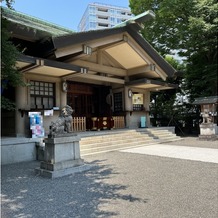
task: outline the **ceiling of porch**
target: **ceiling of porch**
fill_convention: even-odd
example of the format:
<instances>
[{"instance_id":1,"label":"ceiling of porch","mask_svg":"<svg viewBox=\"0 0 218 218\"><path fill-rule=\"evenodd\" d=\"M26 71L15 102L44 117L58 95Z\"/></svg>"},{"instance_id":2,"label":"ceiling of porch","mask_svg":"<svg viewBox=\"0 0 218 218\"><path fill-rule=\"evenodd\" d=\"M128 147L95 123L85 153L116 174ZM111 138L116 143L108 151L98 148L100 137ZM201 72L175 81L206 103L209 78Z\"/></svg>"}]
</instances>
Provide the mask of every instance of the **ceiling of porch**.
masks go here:
<instances>
[{"instance_id":1,"label":"ceiling of porch","mask_svg":"<svg viewBox=\"0 0 218 218\"><path fill-rule=\"evenodd\" d=\"M144 77L144 79L140 79L132 81L126 83L124 84L132 88L142 89L146 89L152 91L157 91L169 89L173 89L178 88L178 85L174 84L172 84L156 80L145 79Z\"/></svg>"},{"instance_id":2,"label":"ceiling of porch","mask_svg":"<svg viewBox=\"0 0 218 218\"><path fill-rule=\"evenodd\" d=\"M62 77L66 76L70 74L77 73L82 71L82 68L69 64L67 64L60 62L49 60L38 58L27 56L21 55L16 63L16 66L19 70L20 71L24 73L42 75L47 76L58 77Z\"/></svg>"},{"instance_id":3,"label":"ceiling of porch","mask_svg":"<svg viewBox=\"0 0 218 218\"><path fill-rule=\"evenodd\" d=\"M118 62L123 68L128 70L129 69L135 68L141 66L147 65L147 62L140 56L138 54L128 43L124 42L124 43L118 45L110 46L110 47L105 49L105 52L111 56L111 58L112 58Z\"/></svg>"}]
</instances>

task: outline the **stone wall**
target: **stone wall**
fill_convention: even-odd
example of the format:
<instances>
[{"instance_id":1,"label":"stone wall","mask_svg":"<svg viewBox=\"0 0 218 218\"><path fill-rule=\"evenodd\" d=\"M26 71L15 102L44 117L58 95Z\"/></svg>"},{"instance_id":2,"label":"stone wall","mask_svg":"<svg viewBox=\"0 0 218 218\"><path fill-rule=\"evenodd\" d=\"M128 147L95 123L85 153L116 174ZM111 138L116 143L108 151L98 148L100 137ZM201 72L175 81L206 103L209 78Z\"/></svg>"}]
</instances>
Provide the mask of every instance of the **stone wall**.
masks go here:
<instances>
[{"instance_id":1,"label":"stone wall","mask_svg":"<svg viewBox=\"0 0 218 218\"><path fill-rule=\"evenodd\" d=\"M2 165L7 164L17 163L20 162L31 161L36 160L36 143L40 141L42 139L20 138L6 138L1 140L1 163Z\"/></svg>"}]
</instances>

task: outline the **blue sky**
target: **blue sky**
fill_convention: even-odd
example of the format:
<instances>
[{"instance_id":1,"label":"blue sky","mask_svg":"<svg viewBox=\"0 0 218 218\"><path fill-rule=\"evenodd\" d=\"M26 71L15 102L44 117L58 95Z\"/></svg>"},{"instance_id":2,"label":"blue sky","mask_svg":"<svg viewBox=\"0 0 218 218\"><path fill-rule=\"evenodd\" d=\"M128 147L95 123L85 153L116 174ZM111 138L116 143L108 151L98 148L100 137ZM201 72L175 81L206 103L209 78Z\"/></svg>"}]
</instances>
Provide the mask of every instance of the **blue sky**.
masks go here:
<instances>
[{"instance_id":1,"label":"blue sky","mask_svg":"<svg viewBox=\"0 0 218 218\"><path fill-rule=\"evenodd\" d=\"M97 2L107 4L118 6L127 7L129 6L129 0L101 0L97 1L93 0L63 0L65 1L55 0L15 0L15 3L13 4L13 8L17 11L48 21L71 29L77 31L77 27L88 4L89 3ZM5 6L4 2L2 5Z\"/></svg>"}]
</instances>

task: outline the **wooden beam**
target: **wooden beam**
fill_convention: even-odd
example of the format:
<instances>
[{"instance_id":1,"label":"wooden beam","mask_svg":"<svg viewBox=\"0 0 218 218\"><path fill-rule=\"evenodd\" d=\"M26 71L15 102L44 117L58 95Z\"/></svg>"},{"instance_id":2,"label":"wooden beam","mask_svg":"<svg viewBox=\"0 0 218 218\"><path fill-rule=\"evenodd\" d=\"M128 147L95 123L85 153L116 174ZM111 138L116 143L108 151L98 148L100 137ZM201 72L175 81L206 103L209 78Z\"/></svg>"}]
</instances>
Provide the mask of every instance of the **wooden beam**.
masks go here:
<instances>
[{"instance_id":1,"label":"wooden beam","mask_svg":"<svg viewBox=\"0 0 218 218\"><path fill-rule=\"evenodd\" d=\"M125 80L121 79L114 78L105 76L95 75L91 73L96 73L94 72L87 71L89 72L85 74L83 73L73 73L70 75L62 77L64 79L70 79L76 77L78 78L82 78L94 80L103 82L107 82L121 84L125 84Z\"/></svg>"},{"instance_id":2,"label":"wooden beam","mask_svg":"<svg viewBox=\"0 0 218 218\"><path fill-rule=\"evenodd\" d=\"M82 67L90 68L88 69L92 71L98 72L114 75L123 77L127 75L127 71L123 69L114 67L107 66L103 65L90 62L82 60L76 60L71 63Z\"/></svg>"},{"instance_id":3,"label":"wooden beam","mask_svg":"<svg viewBox=\"0 0 218 218\"><path fill-rule=\"evenodd\" d=\"M57 58L58 58L69 55L83 51L83 49L82 45L74 45L72 46L66 47L57 49L55 52L56 59Z\"/></svg>"},{"instance_id":4,"label":"wooden beam","mask_svg":"<svg viewBox=\"0 0 218 218\"><path fill-rule=\"evenodd\" d=\"M106 52L105 51L101 51L103 52L103 56L105 60L107 60L108 63L112 65L117 65L115 66L123 67L120 63Z\"/></svg>"},{"instance_id":5,"label":"wooden beam","mask_svg":"<svg viewBox=\"0 0 218 218\"><path fill-rule=\"evenodd\" d=\"M113 36L110 36L102 38L102 40L96 39L98 40L93 40L89 42L85 43L86 45L94 49L94 48L102 46L108 46L106 45L111 44L119 42L123 40L122 35L123 34L117 34ZM69 46L67 47L59 48L55 51L55 55L57 59L58 58L69 55L82 51L83 51L83 44L77 44L75 45Z\"/></svg>"},{"instance_id":6,"label":"wooden beam","mask_svg":"<svg viewBox=\"0 0 218 218\"><path fill-rule=\"evenodd\" d=\"M131 69L130 68L127 72L128 76L132 76L138 74L149 72L152 72L157 74L155 71L155 65L151 64L147 65Z\"/></svg>"}]
</instances>

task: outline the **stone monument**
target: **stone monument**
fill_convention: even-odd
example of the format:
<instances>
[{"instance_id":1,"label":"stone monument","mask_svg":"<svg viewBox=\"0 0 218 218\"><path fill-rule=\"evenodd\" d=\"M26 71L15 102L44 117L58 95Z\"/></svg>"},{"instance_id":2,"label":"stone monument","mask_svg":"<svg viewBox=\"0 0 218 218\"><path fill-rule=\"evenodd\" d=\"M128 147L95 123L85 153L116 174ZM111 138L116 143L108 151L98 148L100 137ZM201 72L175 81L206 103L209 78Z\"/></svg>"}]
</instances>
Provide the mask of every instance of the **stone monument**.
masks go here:
<instances>
[{"instance_id":1,"label":"stone monument","mask_svg":"<svg viewBox=\"0 0 218 218\"><path fill-rule=\"evenodd\" d=\"M36 168L36 172L42 176L50 178L62 177L76 172L80 172L86 170L90 168L90 166L86 165L83 160L80 156L80 143L79 145L80 138L77 134L73 133L72 128L72 115L73 111L70 106L66 105L66 106L62 108L61 113L57 120L51 123L50 130L49 135L48 133L48 138L45 138L45 143L44 160L40 164L40 168Z\"/></svg>"},{"instance_id":2,"label":"stone monument","mask_svg":"<svg viewBox=\"0 0 218 218\"><path fill-rule=\"evenodd\" d=\"M216 140L217 136L216 138L216 126L212 121L212 119L208 110L206 109L201 113L203 120L203 121L200 125L200 132L199 139L202 140Z\"/></svg>"},{"instance_id":3,"label":"stone monument","mask_svg":"<svg viewBox=\"0 0 218 218\"><path fill-rule=\"evenodd\" d=\"M208 96L210 97L206 97L196 98L193 104L202 106L201 107L201 115L203 120L201 124L200 125L200 132L199 139L202 140L217 140L217 130L218 132L217 123L217 112L218 96Z\"/></svg>"}]
</instances>

